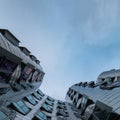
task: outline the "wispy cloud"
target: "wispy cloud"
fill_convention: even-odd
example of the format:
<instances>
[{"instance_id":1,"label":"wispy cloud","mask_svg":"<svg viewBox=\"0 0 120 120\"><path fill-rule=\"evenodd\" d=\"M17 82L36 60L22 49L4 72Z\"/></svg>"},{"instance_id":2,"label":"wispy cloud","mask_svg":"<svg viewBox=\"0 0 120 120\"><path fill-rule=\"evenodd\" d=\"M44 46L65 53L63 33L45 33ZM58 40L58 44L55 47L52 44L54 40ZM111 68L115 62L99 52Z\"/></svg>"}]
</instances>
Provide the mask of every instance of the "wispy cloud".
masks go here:
<instances>
[{"instance_id":1,"label":"wispy cloud","mask_svg":"<svg viewBox=\"0 0 120 120\"><path fill-rule=\"evenodd\" d=\"M120 15L119 17L120 9L120 1L118 0L65 0L56 1L58 0L45 1L43 0L30 1L28 0L24 1L22 0L20 1L14 0L14 2L7 0L1 2L0 7L0 18L1 27L10 29L22 42L22 45L28 47L33 54L38 58L39 58L46 74L43 83L41 87L43 91L55 98L63 99L66 93L69 86L79 81L92 80L96 79L98 74L105 69L120 65L118 60L117 60L120 56L119 55L115 56L117 51L119 51L119 46L116 50L116 46L111 46L112 43L116 44L118 42L117 39L113 40L115 36L113 32L118 31L117 37L120 38L118 29L120 29Z\"/></svg>"}]
</instances>

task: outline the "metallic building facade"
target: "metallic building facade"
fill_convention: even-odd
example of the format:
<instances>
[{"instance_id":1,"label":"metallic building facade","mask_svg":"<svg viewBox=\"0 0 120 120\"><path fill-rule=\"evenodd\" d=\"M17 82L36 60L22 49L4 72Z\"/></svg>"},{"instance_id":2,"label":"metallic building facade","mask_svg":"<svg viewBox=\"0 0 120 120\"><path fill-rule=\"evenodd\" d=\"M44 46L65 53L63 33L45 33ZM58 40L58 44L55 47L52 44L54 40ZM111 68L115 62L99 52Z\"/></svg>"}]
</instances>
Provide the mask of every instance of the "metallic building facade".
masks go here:
<instances>
[{"instance_id":1,"label":"metallic building facade","mask_svg":"<svg viewBox=\"0 0 120 120\"><path fill-rule=\"evenodd\" d=\"M42 68L38 59L25 47L19 45L20 41L8 30L4 29L0 29L0 120L119 120L120 118L120 81L119 83L120 74L119 70L113 70L104 72L99 75L96 83L92 81L88 83L86 82L83 83L81 82L70 87L66 95L66 101L62 101L54 99L47 95L42 92L39 88L43 80L45 73Z\"/></svg>"}]
</instances>

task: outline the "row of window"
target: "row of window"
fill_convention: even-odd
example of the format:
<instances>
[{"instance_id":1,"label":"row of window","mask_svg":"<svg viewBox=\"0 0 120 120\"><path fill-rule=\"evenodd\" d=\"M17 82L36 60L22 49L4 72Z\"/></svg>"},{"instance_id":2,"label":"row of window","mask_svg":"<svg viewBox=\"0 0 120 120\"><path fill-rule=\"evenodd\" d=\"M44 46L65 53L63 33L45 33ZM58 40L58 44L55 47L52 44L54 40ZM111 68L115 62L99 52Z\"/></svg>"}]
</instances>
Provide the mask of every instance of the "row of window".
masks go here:
<instances>
[{"instance_id":1,"label":"row of window","mask_svg":"<svg viewBox=\"0 0 120 120\"><path fill-rule=\"evenodd\" d=\"M98 120L109 120L109 118L110 120L115 119L113 120L118 120L120 119L120 115L117 114L112 112L112 108L104 104L99 101L98 100L95 104L90 98L89 100L88 96L80 94L81 93L76 93L76 91L75 91L70 88L68 92L68 95L73 103L74 103L75 106L73 107L79 110L79 115L78 112L76 112L74 113L76 117L79 117L83 119L84 120L95 120L93 119ZM73 111L75 110L72 107ZM110 118L111 118L113 118L111 119Z\"/></svg>"},{"instance_id":2,"label":"row of window","mask_svg":"<svg viewBox=\"0 0 120 120\"><path fill-rule=\"evenodd\" d=\"M0 57L0 81L3 82L18 82L18 83L23 80L26 81L30 82L41 81L43 79L44 73L34 69L35 68L30 65L26 65L23 63L19 64L10 60L9 60L5 57Z\"/></svg>"},{"instance_id":3,"label":"row of window","mask_svg":"<svg viewBox=\"0 0 120 120\"><path fill-rule=\"evenodd\" d=\"M39 90L34 93L25 97L24 99L16 102L11 103L9 107L10 107L20 113L24 115L25 115L31 111L31 107L30 109L25 103L24 100L27 100L30 104L35 105L38 103L35 99L35 98L39 100L41 100L44 95L44 94ZM32 120L49 120L50 118L50 116L47 116L44 112L44 111L50 113L54 112L53 111L54 103L54 99L48 96L47 98L40 108L35 114ZM58 101L57 106L56 110L57 109L56 115L59 116L68 117L69 115L67 111L67 110L66 106L64 102Z\"/></svg>"},{"instance_id":4,"label":"row of window","mask_svg":"<svg viewBox=\"0 0 120 120\"><path fill-rule=\"evenodd\" d=\"M24 115L25 115L30 112L31 109L25 104L24 100L19 100L21 101L14 102L10 104L10 107L14 109ZM24 99L28 101L30 104L35 105L37 104L37 101L33 98L35 97L36 99L41 100L42 98L41 94L37 91L32 94L25 97ZM41 91L42 95L43 95L43 94ZM40 91L40 90L39 89L39 91ZM33 97L33 96L34 96L34 97Z\"/></svg>"},{"instance_id":5,"label":"row of window","mask_svg":"<svg viewBox=\"0 0 120 120\"><path fill-rule=\"evenodd\" d=\"M31 110L31 108L30 108L26 105L24 100L25 100L31 104L33 105L37 105L38 102L34 99L36 98L37 100L41 100L44 95L42 92L42 91L39 90L37 91L32 94L27 96L23 99L19 101L11 103L9 106L11 108L24 115L28 114ZM50 117L46 115L43 111L45 111L49 113L52 113L54 104L54 99L48 96L47 98L40 108L39 111L36 112L33 118L33 120L49 120L50 118Z\"/></svg>"}]
</instances>

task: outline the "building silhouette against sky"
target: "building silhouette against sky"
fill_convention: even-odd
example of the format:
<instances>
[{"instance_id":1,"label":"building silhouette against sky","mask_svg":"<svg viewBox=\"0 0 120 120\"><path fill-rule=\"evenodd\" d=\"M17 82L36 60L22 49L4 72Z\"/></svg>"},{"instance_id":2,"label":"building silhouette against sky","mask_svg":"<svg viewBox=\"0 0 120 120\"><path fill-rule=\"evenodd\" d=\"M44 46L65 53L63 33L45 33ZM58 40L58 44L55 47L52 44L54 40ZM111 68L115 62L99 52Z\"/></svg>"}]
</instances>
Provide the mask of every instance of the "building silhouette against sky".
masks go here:
<instances>
[{"instance_id":1,"label":"building silhouette against sky","mask_svg":"<svg viewBox=\"0 0 120 120\"><path fill-rule=\"evenodd\" d=\"M112 70L101 73L98 77L97 81L85 82L81 82L73 85L69 88L64 101L57 100L47 95L40 90L40 86L43 80L45 73L43 69L40 64L40 60L39 60L25 47L19 45L20 41L7 29L0 29L0 120L120 120L120 70Z\"/></svg>"}]
</instances>

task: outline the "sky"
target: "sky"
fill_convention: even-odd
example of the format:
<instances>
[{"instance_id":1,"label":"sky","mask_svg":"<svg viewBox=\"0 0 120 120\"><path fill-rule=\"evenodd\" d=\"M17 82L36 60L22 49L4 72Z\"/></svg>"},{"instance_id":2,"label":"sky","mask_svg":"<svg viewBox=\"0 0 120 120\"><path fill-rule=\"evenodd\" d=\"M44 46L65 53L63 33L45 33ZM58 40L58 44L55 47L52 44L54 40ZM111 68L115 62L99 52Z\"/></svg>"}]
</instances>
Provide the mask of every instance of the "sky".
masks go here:
<instances>
[{"instance_id":1,"label":"sky","mask_svg":"<svg viewBox=\"0 0 120 120\"><path fill-rule=\"evenodd\" d=\"M120 0L18 0L0 0L0 28L8 29L21 41L21 45L27 47L31 52L34 55L41 61L41 64L45 72L45 76L42 84L40 87L43 92L47 94L56 99L65 100L65 96L67 91L70 86L81 81L87 81L96 80L99 74L104 71L112 69L120 69L120 7Z\"/></svg>"}]
</instances>

